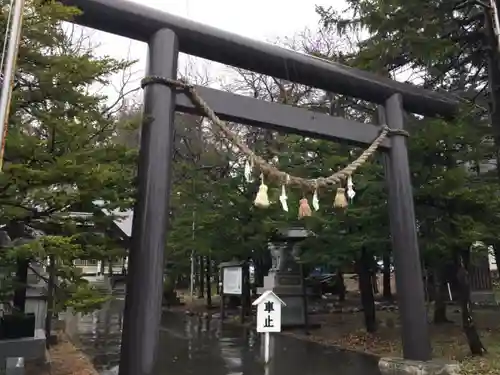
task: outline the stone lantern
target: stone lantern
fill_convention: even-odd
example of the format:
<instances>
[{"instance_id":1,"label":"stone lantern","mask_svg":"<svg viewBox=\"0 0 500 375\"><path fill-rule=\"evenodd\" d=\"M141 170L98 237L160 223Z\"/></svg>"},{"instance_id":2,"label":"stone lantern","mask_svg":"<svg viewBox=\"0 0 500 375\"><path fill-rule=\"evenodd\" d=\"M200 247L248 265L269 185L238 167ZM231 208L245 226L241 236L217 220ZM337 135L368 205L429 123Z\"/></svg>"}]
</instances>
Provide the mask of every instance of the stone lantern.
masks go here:
<instances>
[{"instance_id":1,"label":"stone lantern","mask_svg":"<svg viewBox=\"0 0 500 375\"><path fill-rule=\"evenodd\" d=\"M278 230L271 238L268 246L272 259L272 266L267 276L264 276L263 287L257 289L258 294L261 294L268 290L272 291L282 299L286 305L282 310L282 327L302 326L306 324L306 300L304 282L301 266L298 262L300 255L300 245L302 241L315 234L302 227L292 227L290 228Z\"/></svg>"}]
</instances>

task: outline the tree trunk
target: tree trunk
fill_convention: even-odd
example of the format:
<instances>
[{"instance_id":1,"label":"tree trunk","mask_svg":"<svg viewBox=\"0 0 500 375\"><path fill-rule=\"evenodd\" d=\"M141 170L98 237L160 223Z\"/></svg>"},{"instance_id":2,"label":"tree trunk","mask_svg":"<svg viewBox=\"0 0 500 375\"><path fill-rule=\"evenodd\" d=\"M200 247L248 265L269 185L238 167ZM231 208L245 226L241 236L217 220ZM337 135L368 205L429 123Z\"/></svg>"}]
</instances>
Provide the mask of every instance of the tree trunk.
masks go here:
<instances>
[{"instance_id":1,"label":"tree trunk","mask_svg":"<svg viewBox=\"0 0 500 375\"><path fill-rule=\"evenodd\" d=\"M199 256L199 281L198 298L204 298L205 280L205 271L204 258L203 256Z\"/></svg>"},{"instance_id":2,"label":"tree trunk","mask_svg":"<svg viewBox=\"0 0 500 375\"><path fill-rule=\"evenodd\" d=\"M357 269L359 278L359 288L361 296L361 301L364 313L366 331L373 334L377 329L375 307L373 289L370 267L373 262L365 249L363 247L361 256L359 260Z\"/></svg>"},{"instance_id":3,"label":"tree trunk","mask_svg":"<svg viewBox=\"0 0 500 375\"><path fill-rule=\"evenodd\" d=\"M23 258L18 258L16 261L16 269L13 301L12 301L14 309L24 313L26 301L27 279L30 260ZM25 227L23 222L14 221L9 223L5 228L11 240L13 241L16 239L25 237Z\"/></svg>"},{"instance_id":4,"label":"tree trunk","mask_svg":"<svg viewBox=\"0 0 500 375\"><path fill-rule=\"evenodd\" d=\"M375 295L379 293L378 280L378 273L375 271L371 274L372 280L373 291L374 295Z\"/></svg>"},{"instance_id":5,"label":"tree trunk","mask_svg":"<svg viewBox=\"0 0 500 375\"><path fill-rule=\"evenodd\" d=\"M216 285L216 294L219 295L221 294L220 281L220 277L219 268L215 261L214 266L215 271L214 276L214 281Z\"/></svg>"},{"instance_id":6,"label":"tree trunk","mask_svg":"<svg viewBox=\"0 0 500 375\"><path fill-rule=\"evenodd\" d=\"M199 291L200 289L200 268L198 263L198 259L194 254L193 257L193 261L194 265L193 269L194 275L194 284L193 297L195 294L195 290Z\"/></svg>"},{"instance_id":7,"label":"tree trunk","mask_svg":"<svg viewBox=\"0 0 500 375\"><path fill-rule=\"evenodd\" d=\"M13 305L16 310L20 312L25 312L26 299L27 281L28 271L30 260L18 258L17 262L17 266L15 280L16 283L13 300Z\"/></svg>"},{"instance_id":8,"label":"tree trunk","mask_svg":"<svg viewBox=\"0 0 500 375\"><path fill-rule=\"evenodd\" d=\"M392 301L393 297L392 295L391 280L391 265L390 256L387 254L383 256L383 298L388 301Z\"/></svg>"},{"instance_id":9,"label":"tree trunk","mask_svg":"<svg viewBox=\"0 0 500 375\"><path fill-rule=\"evenodd\" d=\"M51 341L50 339L52 330L52 322L54 306L55 282L56 276L56 272L55 257L50 254L49 259L48 272L49 274L47 286L47 311L45 319L45 329L46 343L46 347L49 348Z\"/></svg>"},{"instance_id":10,"label":"tree trunk","mask_svg":"<svg viewBox=\"0 0 500 375\"><path fill-rule=\"evenodd\" d=\"M434 309L434 319L433 317L434 324L450 323L447 317L447 307L446 300L448 292L447 285L447 281L442 270L435 270L434 275L434 282L436 294L435 292L434 295L435 302Z\"/></svg>"},{"instance_id":11,"label":"tree trunk","mask_svg":"<svg viewBox=\"0 0 500 375\"><path fill-rule=\"evenodd\" d=\"M337 283L339 286L339 302L344 302L346 298L346 289L344 277L342 270L339 269L336 274L337 282Z\"/></svg>"},{"instance_id":12,"label":"tree trunk","mask_svg":"<svg viewBox=\"0 0 500 375\"><path fill-rule=\"evenodd\" d=\"M457 275L459 290L459 294L462 316L462 321L463 329L467 339L471 354L477 356L481 356L485 354L486 350L482 343L473 320L470 296L470 289L468 272L462 263L459 267Z\"/></svg>"},{"instance_id":13,"label":"tree trunk","mask_svg":"<svg viewBox=\"0 0 500 375\"><path fill-rule=\"evenodd\" d=\"M212 306L212 292L211 277L212 279L211 270L211 260L209 256L207 256L206 259L206 270L205 274L206 278L206 304L207 308L211 308Z\"/></svg>"},{"instance_id":14,"label":"tree trunk","mask_svg":"<svg viewBox=\"0 0 500 375\"><path fill-rule=\"evenodd\" d=\"M257 256L256 256L254 260L253 259L254 269L254 282L252 288L252 294L255 296L257 293L257 288L258 286L262 287L263 285L264 277L268 271L268 268L266 271L266 264L264 256L261 254Z\"/></svg>"}]
</instances>

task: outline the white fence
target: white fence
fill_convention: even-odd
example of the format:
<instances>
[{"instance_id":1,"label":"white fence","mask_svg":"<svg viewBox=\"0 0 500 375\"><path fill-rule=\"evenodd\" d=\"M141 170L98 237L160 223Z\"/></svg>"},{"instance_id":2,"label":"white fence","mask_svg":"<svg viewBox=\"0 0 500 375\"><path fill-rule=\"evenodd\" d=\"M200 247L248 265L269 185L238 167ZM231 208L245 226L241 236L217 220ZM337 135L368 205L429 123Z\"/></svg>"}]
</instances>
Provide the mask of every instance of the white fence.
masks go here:
<instances>
[{"instance_id":1,"label":"white fence","mask_svg":"<svg viewBox=\"0 0 500 375\"><path fill-rule=\"evenodd\" d=\"M72 263L81 270L83 275L100 275L109 273L109 263L96 260L76 260ZM123 268L128 269L128 260L126 257L123 261L115 262L111 265L112 273L114 274L118 274L122 273Z\"/></svg>"}]
</instances>

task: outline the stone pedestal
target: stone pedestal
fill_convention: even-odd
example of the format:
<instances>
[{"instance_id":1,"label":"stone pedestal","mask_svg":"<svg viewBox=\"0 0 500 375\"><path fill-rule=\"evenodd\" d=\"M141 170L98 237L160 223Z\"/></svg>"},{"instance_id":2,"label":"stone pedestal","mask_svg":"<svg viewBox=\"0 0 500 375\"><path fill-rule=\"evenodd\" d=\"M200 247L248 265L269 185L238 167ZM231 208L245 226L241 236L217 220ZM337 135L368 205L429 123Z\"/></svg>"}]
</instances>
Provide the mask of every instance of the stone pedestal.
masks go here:
<instances>
[{"instance_id":1,"label":"stone pedestal","mask_svg":"<svg viewBox=\"0 0 500 375\"><path fill-rule=\"evenodd\" d=\"M5 373L3 371L7 365L12 368L16 367L15 364L19 362L19 357L26 361L31 360L44 361L46 352L46 344L45 333L43 329L36 329L34 337L14 339L0 340L0 373ZM10 358L16 358L14 359L10 359L8 364L6 360ZM24 369L24 366L18 366L23 369Z\"/></svg>"},{"instance_id":2,"label":"stone pedestal","mask_svg":"<svg viewBox=\"0 0 500 375\"><path fill-rule=\"evenodd\" d=\"M300 265L297 261L299 257L299 246L300 242L312 234L304 228L297 227L277 232L274 242L269 243L268 247L272 257L272 267L264 278L263 286L257 289L257 293L261 294L267 290L271 290L284 301L286 305L282 309L282 325L284 328L302 326L306 325L306 310L304 292L303 278Z\"/></svg>"},{"instance_id":3,"label":"stone pedestal","mask_svg":"<svg viewBox=\"0 0 500 375\"><path fill-rule=\"evenodd\" d=\"M39 286L37 287L29 286L26 292L26 299L25 312L35 314L35 329L44 329L47 312L47 291L46 287Z\"/></svg>"},{"instance_id":4,"label":"stone pedestal","mask_svg":"<svg viewBox=\"0 0 500 375\"><path fill-rule=\"evenodd\" d=\"M268 290L272 290L277 295L287 304L282 309L282 327L288 327L301 326L305 325L305 321L304 317L305 311L303 292L302 278L300 274L289 274L291 273L282 274L271 271L268 276L264 277L264 286L256 290L259 295Z\"/></svg>"},{"instance_id":5,"label":"stone pedestal","mask_svg":"<svg viewBox=\"0 0 500 375\"><path fill-rule=\"evenodd\" d=\"M457 362L448 362L436 360L426 361L417 361L407 360L400 358L381 358L379 362L379 368L382 375L460 375L460 368Z\"/></svg>"},{"instance_id":6,"label":"stone pedestal","mask_svg":"<svg viewBox=\"0 0 500 375\"><path fill-rule=\"evenodd\" d=\"M27 278L28 284L26 291L26 298L25 313L35 313L35 329L45 329L45 322L47 311L47 298L48 292L46 279L48 279L48 275L40 264L34 262L30 265L35 271L29 269ZM42 275L45 279L40 278L38 275Z\"/></svg>"}]
</instances>

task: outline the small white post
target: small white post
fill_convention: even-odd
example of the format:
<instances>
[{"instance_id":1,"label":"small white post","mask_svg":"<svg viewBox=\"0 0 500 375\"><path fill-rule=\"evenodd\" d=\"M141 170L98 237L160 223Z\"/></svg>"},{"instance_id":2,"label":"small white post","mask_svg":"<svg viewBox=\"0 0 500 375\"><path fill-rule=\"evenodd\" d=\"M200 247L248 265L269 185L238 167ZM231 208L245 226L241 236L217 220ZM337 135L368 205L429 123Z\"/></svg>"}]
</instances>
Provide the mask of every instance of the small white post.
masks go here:
<instances>
[{"instance_id":1,"label":"small white post","mask_svg":"<svg viewBox=\"0 0 500 375\"><path fill-rule=\"evenodd\" d=\"M447 286L449 294L450 301L453 301L453 298L451 290L450 283L447 283Z\"/></svg>"},{"instance_id":2,"label":"small white post","mask_svg":"<svg viewBox=\"0 0 500 375\"><path fill-rule=\"evenodd\" d=\"M264 351L264 360L266 364L268 364L270 360L270 334L269 332L265 332L264 335L265 341L264 346L265 344Z\"/></svg>"},{"instance_id":3,"label":"small white post","mask_svg":"<svg viewBox=\"0 0 500 375\"><path fill-rule=\"evenodd\" d=\"M264 334L264 361L267 366L271 359L270 349L271 351L270 334L272 332L281 332L281 308L286 305L276 294L269 290L263 293L258 299L253 302L253 306L257 306L257 322L256 326L257 332Z\"/></svg>"}]
</instances>

